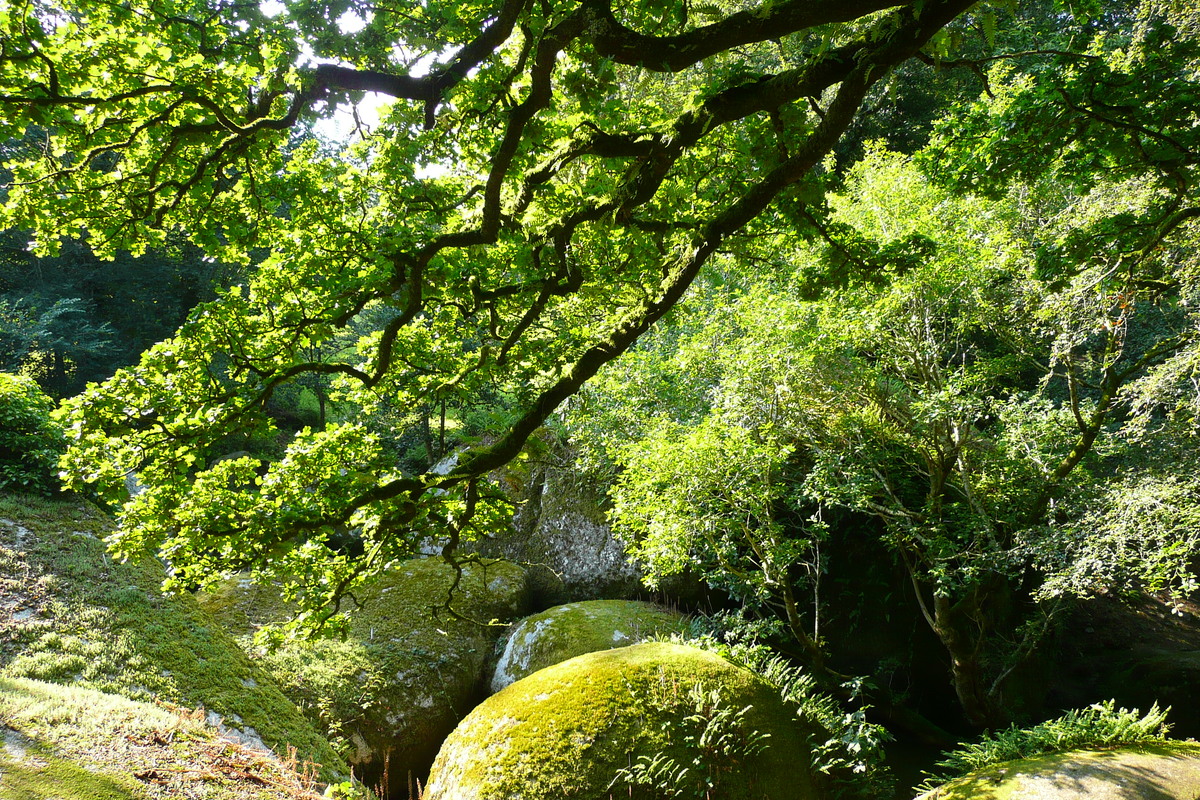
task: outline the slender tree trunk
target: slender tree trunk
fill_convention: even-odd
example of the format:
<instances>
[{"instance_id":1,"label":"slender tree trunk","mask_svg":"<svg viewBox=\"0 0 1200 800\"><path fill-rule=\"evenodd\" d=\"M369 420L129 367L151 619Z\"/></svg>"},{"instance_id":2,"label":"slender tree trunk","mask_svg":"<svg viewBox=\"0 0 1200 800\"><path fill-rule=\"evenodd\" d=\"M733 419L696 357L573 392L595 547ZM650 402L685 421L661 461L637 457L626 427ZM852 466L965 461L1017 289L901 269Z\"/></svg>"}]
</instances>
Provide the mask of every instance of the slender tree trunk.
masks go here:
<instances>
[{"instance_id":1,"label":"slender tree trunk","mask_svg":"<svg viewBox=\"0 0 1200 800\"><path fill-rule=\"evenodd\" d=\"M439 429L439 447L438 458L439 460L445 457L446 453L445 430L446 430L446 402L444 398L440 400Z\"/></svg>"},{"instance_id":2,"label":"slender tree trunk","mask_svg":"<svg viewBox=\"0 0 1200 800\"><path fill-rule=\"evenodd\" d=\"M54 347L53 352L52 385L57 396L62 397L67 394L67 370L65 357L61 348Z\"/></svg>"},{"instance_id":3,"label":"slender tree trunk","mask_svg":"<svg viewBox=\"0 0 1200 800\"><path fill-rule=\"evenodd\" d=\"M970 622L965 616L959 604L952 604L949 598L939 596L934 599L934 631L947 649L951 659L951 674L954 690L968 722L977 727L989 727L995 716L995 711L991 706L986 689L980 657L983 641L978 632L970 630Z\"/></svg>"},{"instance_id":4,"label":"slender tree trunk","mask_svg":"<svg viewBox=\"0 0 1200 800\"><path fill-rule=\"evenodd\" d=\"M978 728L997 728L1014 722L1014 709L1023 705L1024 695L1008 696L1004 690L1011 685L1007 679L1035 652L1035 646L1021 646L1012 654L1007 667L1001 672L996 665L1003 660L997 646L1016 639L1023 616L1014 604L1014 589L1006 579L998 576L975 584L956 602L941 596L934 599L933 628L950 655L953 687L968 722Z\"/></svg>"},{"instance_id":5,"label":"slender tree trunk","mask_svg":"<svg viewBox=\"0 0 1200 800\"><path fill-rule=\"evenodd\" d=\"M421 430L423 443L425 448L429 465L432 466L437 460L434 453L434 448L430 416L431 418L432 409L430 405L426 404L422 407L421 416Z\"/></svg>"}]
</instances>

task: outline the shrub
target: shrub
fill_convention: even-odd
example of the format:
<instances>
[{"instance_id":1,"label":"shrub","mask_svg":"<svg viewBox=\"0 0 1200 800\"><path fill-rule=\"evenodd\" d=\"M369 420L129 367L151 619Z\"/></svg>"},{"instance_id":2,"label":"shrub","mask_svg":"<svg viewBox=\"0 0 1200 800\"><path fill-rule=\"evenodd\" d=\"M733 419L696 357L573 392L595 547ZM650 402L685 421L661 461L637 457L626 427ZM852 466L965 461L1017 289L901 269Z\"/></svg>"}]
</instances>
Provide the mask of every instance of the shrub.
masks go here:
<instances>
[{"instance_id":1,"label":"shrub","mask_svg":"<svg viewBox=\"0 0 1200 800\"><path fill-rule=\"evenodd\" d=\"M50 496L62 490L57 474L59 457L67 445L62 427L49 416L55 404L31 378L0 372L0 490L17 491Z\"/></svg>"}]
</instances>

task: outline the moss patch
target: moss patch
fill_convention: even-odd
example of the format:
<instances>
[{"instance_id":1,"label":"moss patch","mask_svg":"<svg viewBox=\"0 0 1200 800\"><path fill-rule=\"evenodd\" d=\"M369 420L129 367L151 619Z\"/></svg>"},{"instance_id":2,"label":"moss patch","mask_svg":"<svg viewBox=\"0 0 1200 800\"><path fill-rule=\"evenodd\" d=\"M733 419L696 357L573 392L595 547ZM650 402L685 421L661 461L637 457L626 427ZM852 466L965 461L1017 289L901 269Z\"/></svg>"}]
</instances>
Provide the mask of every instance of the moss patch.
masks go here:
<instances>
[{"instance_id":1,"label":"moss patch","mask_svg":"<svg viewBox=\"0 0 1200 800\"><path fill-rule=\"evenodd\" d=\"M813 797L805 733L773 688L749 671L733 665L711 653L676 644L653 642L579 656L538 672L502 690L475 709L448 738L436 760L424 800L481 800L494 798L606 800L610 798L719 797L728 800L798 800ZM637 779L657 771L658 788ZM721 739L700 736L705 731L722 734Z\"/></svg>"},{"instance_id":2,"label":"moss patch","mask_svg":"<svg viewBox=\"0 0 1200 800\"><path fill-rule=\"evenodd\" d=\"M323 738L269 678L189 596L165 597L157 590L164 576L162 565L150 558L140 564L113 563L102 540L112 529L106 515L80 502L46 501L20 496L0 495L0 672L0 677L20 677L90 688L136 700L162 699L186 707L203 706L249 742L258 739L282 754L294 745L302 759L321 763L329 780L348 771Z\"/></svg>"},{"instance_id":3,"label":"moss patch","mask_svg":"<svg viewBox=\"0 0 1200 800\"><path fill-rule=\"evenodd\" d=\"M922 796L921 800L1097 800L1196 800L1200 795L1200 744L1179 742L1170 744L1129 747L1103 751L1077 751L1008 762L968 775Z\"/></svg>"},{"instance_id":4,"label":"moss patch","mask_svg":"<svg viewBox=\"0 0 1200 800\"><path fill-rule=\"evenodd\" d=\"M585 653L632 645L657 635L683 630L686 624L683 616L660 606L643 602L615 600L600 600L565 604L522 620L509 635L491 683L491 689L495 692L541 669Z\"/></svg>"},{"instance_id":5,"label":"moss patch","mask_svg":"<svg viewBox=\"0 0 1200 800\"><path fill-rule=\"evenodd\" d=\"M306 781L275 759L223 739L203 721L203 715L177 712L101 692L23 679L0 679L0 800L161 800L199 796L209 800L271 800L316 798L313 781Z\"/></svg>"},{"instance_id":6,"label":"moss patch","mask_svg":"<svg viewBox=\"0 0 1200 800\"><path fill-rule=\"evenodd\" d=\"M343 640L328 639L288 643L273 652L254 650L250 634L264 624L284 620L291 611L280 603L278 588L255 586L245 581L232 581L201 601L229 626L243 635L240 639L279 680L286 694L319 723L368 784L374 785L386 765L390 784L397 791L408 783L409 772L423 780L443 739L481 697L484 665L504 627L487 623L514 619L527 612L525 574L519 567L502 562L468 565L450 606L467 619L456 618L444 608L454 576L453 568L437 557L408 561L382 579L360 598L363 607L352 613L349 636Z\"/></svg>"}]
</instances>

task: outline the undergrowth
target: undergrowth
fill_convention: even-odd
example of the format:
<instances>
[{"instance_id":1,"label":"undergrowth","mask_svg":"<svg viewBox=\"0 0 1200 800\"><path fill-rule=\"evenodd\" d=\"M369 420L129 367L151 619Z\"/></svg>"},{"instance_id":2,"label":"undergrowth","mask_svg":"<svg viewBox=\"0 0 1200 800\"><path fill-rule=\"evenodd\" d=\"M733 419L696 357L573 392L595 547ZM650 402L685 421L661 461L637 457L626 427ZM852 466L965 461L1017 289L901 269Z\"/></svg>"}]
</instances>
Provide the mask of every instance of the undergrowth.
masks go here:
<instances>
[{"instance_id":1,"label":"undergrowth","mask_svg":"<svg viewBox=\"0 0 1200 800\"><path fill-rule=\"evenodd\" d=\"M736 708L724 703L719 690L707 690L699 684L688 689L685 697L660 698L658 702L663 705L677 704L682 712L681 719L671 722L664 732L685 744L692 760L685 764L663 753L642 756L628 767L618 770L608 789L624 786L632 790L637 787L649 790L656 799L693 798L700 800L721 796L724 782L735 777L741 764L747 759L761 753L767 748L770 735L751 728L745 718L751 707Z\"/></svg>"},{"instance_id":2,"label":"undergrowth","mask_svg":"<svg viewBox=\"0 0 1200 800\"><path fill-rule=\"evenodd\" d=\"M1053 753L1084 749L1101 749L1127 745L1166 741L1170 725L1165 721L1170 708L1160 710L1156 703L1144 716L1138 709L1116 709L1114 701L1110 700L1079 710L1073 710L1062 716L1027 728L1011 727L1001 731L985 733L978 742L969 743L949 752L934 766L939 772L929 774L916 791L926 792L960 776L999 763Z\"/></svg>"},{"instance_id":3,"label":"undergrowth","mask_svg":"<svg viewBox=\"0 0 1200 800\"><path fill-rule=\"evenodd\" d=\"M819 733L809 733L813 776L824 797L834 800L862 800L892 796L894 781L885 763L883 745L892 738L884 727L867 721L869 706L859 701L866 687L863 681L852 681L844 686L852 697L849 704L820 691L813 676L778 654L761 641L773 632L762 621L731 620L728 615L694 619L691 632L686 636L676 634L657 638L679 641L714 652L727 660L752 670L775 688L805 728Z\"/></svg>"}]
</instances>

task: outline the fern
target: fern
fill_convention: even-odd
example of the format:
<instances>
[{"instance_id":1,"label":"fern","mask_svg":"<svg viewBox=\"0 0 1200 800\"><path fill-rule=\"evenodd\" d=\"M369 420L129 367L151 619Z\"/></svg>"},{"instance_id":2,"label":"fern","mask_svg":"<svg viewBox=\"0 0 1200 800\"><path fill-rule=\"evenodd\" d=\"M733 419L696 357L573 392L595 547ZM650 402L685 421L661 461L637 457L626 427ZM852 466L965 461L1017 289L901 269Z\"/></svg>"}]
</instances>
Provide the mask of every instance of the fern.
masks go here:
<instances>
[{"instance_id":1,"label":"fern","mask_svg":"<svg viewBox=\"0 0 1200 800\"><path fill-rule=\"evenodd\" d=\"M985 733L978 742L966 744L948 754L936 764L939 774L929 774L916 791L926 792L962 775L999 763L1046 754L1081 749L1099 749L1139 743L1165 741L1170 727L1166 720L1169 709L1160 710L1156 703L1144 716L1138 709L1116 709L1114 701L1110 700L1079 710L1073 710L1062 716L1025 729L1014 726L994 733Z\"/></svg>"}]
</instances>

